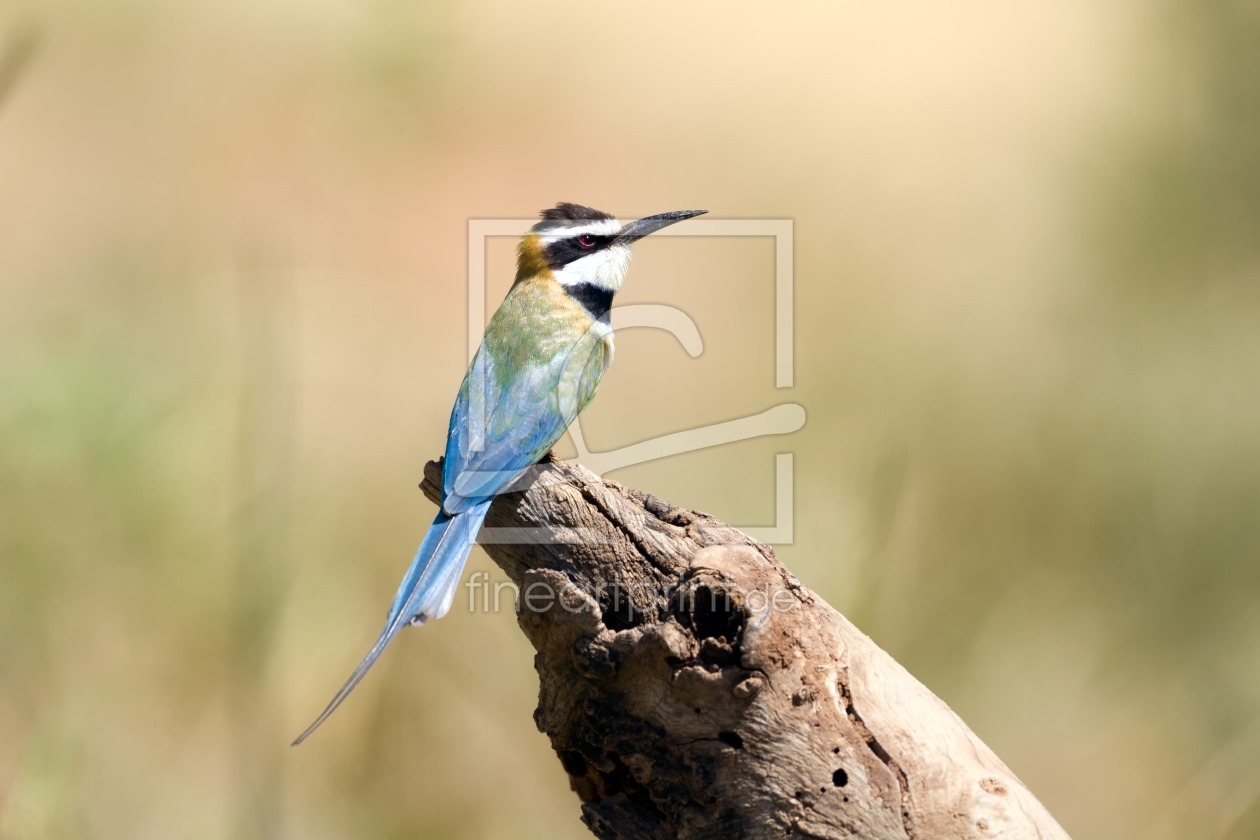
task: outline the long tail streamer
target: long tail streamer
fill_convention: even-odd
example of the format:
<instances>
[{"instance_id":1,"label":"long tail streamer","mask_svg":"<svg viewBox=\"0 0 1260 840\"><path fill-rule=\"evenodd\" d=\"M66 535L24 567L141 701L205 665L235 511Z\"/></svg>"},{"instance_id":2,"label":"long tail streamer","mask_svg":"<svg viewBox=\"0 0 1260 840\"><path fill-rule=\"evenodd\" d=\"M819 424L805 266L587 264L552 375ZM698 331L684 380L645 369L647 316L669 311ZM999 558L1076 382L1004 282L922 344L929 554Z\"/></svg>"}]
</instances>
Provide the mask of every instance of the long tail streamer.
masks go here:
<instances>
[{"instance_id":1,"label":"long tail streamer","mask_svg":"<svg viewBox=\"0 0 1260 840\"><path fill-rule=\"evenodd\" d=\"M385 626L372 648L313 723L294 740L293 746L300 744L314 732L351 694L399 631L408 624L421 624L430 619L440 618L449 610L466 560L489 507L488 501L453 516L439 512L421 544L397 591Z\"/></svg>"}]
</instances>

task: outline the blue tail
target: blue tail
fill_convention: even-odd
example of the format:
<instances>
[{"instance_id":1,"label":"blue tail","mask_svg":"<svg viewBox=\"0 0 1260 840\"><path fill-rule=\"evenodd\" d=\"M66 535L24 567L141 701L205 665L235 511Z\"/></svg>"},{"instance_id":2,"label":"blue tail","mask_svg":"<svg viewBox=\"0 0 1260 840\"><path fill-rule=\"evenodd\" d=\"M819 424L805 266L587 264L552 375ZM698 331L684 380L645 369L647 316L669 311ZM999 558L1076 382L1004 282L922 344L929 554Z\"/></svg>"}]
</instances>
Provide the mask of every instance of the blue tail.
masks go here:
<instances>
[{"instance_id":1,"label":"blue tail","mask_svg":"<svg viewBox=\"0 0 1260 840\"><path fill-rule=\"evenodd\" d=\"M465 562L491 503L487 500L453 516L440 511L428 531L398 589L385 626L373 647L319 716L292 744L298 745L317 729L348 697L402 627L411 624L418 625L446 614L454 598Z\"/></svg>"}]
</instances>

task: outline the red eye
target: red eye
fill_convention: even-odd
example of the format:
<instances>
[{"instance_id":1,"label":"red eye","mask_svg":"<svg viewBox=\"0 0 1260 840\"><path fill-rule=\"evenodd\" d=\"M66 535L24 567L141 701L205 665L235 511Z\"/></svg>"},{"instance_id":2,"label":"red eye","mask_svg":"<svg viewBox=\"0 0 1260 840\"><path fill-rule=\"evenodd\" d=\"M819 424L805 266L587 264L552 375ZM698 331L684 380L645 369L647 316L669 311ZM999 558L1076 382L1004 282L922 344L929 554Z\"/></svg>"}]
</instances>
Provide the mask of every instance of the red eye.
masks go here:
<instances>
[{"instance_id":1,"label":"red eye","mask_svg":"<svg viewBox=\"0 0 1260 840\"><path fill-rule=\"evenodd\" d=\"M590 234L583 234L578 239L578 244L584 248L593 248L596 244L596 238Z\"/></svg>"}]
</instances>

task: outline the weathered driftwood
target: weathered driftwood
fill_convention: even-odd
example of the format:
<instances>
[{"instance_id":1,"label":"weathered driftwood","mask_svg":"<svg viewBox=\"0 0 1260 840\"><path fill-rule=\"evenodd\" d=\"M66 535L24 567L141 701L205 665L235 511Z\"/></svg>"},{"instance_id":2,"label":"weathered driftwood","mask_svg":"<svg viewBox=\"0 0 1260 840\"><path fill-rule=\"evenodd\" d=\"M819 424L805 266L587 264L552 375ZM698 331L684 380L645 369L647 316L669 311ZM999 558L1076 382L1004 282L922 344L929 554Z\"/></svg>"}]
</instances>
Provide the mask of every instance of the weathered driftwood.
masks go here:
<instances>
[{"instance_id":1,"label":"weathered driftwood","mask_svg":"<svg viewBox=\"0 0 1260 840\"><path fill-rule=\"evenodd\" d=\"M598 477L579 465L548 458L540 465L528 490L504 495L493 505L481 538L486 550L519 588L518 622L535 648L540 691L535 723L547 734L582 803L583 821L601 838L813 837L818 838L1067 838L1065 832L1016 777L949 708L829 605L791 576L768 547L715 519ZM429 463L423 488L436 502L440 465Z\"/></svg>"}]
</instances>

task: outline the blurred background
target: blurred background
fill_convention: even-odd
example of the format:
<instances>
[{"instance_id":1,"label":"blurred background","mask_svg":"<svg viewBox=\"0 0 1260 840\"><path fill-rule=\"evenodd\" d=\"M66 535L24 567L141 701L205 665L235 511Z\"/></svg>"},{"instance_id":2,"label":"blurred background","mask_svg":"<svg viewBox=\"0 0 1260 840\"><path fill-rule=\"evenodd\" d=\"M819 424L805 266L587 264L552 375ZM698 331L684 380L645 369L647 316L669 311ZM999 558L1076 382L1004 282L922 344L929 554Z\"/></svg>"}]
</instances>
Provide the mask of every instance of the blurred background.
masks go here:
<instances>
[{"instance_id":1,"label":"blurred background","mask_svg":"<svg viewBox=\"0 0 1260 840\"><path fill-rule=\"evenodd\" d=\"M365 652L433 510L416 487L424 462L440 454L450 404L466 364L467 220L527 217L562 199L632 216L703 206L715 217L795 220L795 388L775 390L772 240L675 237L644 241L620 302L676 304L697 321L706 352L692 360L666 332L628 331L583 429L597 451L798 401L809 413L804 430L634 466L611 477L746 527L774 522L774 453L795 452L795 542L778 550L795 575L845 613L958 712L1079 840L1260 837L1260 10L1235 0L837 5L412 3L401 0L234 0L213 4L44 0L0 8L0 838L583 838L578 803L531 715L537 696L530 651L510 611L471 614L461 602L443 622L401 636L350 702L303 748L288 747ZM488 245L490 307L510 284L512 241ZM504 576L476 549L469 568Z\"/></svg>"}]
</instances>

